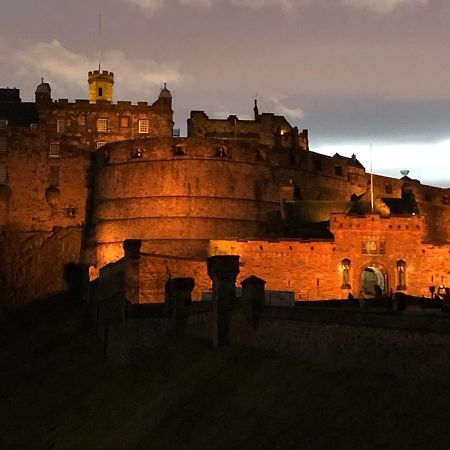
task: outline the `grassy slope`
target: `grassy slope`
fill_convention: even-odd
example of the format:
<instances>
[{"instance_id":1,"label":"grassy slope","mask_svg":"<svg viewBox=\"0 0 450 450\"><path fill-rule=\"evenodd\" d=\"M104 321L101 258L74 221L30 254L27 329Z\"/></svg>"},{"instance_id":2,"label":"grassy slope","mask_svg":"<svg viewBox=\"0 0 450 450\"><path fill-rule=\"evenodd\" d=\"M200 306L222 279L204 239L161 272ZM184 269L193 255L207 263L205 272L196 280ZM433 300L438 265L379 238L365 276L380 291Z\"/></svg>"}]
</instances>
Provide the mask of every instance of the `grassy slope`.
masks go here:
<instances>
[{"instance_id":1,"label":"grassy slope","mask_svg":"<svg viewBox=\"0 0 450 450\"><path fill-rule=\"evenodd\" d=\"M259 350L236 347L213 353L205 341L190 339L172 340L158 348L140 352L129 366L120 368L109 365L83 321L83 313L79 307L53 302L44 307L34 308L15 316L14 321L2 325L0 336L0 448L5 449L248 449L450 449L450 425L449 388L441 385L407 382L383 374L373 375L357 370L338 372Z\"/></svg>"}]
</instances>

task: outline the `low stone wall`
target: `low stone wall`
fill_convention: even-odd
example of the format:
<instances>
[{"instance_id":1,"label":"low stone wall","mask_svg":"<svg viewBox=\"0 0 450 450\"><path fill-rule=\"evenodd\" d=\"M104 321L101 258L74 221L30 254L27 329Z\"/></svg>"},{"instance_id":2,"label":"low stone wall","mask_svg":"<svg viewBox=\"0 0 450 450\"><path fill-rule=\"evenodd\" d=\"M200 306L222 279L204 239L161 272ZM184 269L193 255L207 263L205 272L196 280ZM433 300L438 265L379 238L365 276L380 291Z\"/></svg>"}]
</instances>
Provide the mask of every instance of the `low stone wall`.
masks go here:
<instances>
[{"instance_id":1,"label":"low stone wall","mask_svg":"<svg viewBox=\"0 0 450 450\"><path fill-rule=\"evenodd\" d=\"M284 307L264 306L264 281L256 277L250 277L242 282L242 299L235 299L235 281L238 269L238 257L216 256L208 259L208 273L213 282L213 302L192 302L191 295L194 286L192 278L177 278L169 280L165 288L166 302L158 304L132 304L112 294L107 302L103 302L102 320L98 320L99 334L105 344L105 352L114 359L124 361L133 350L159 344L170 336L191 335L210 340L215 349L230 343L274 350L287 353L305 360L340 368L362 368L407 378L432 379L447 381L450 373L450 315L438 309L418 309L390 311L377 305L371 309L356 302L331 302L327 305L304 305L297 307ZM118 307L123 313L123 317L116 313Z\"/></svg>"},{"instance_id":2,"label":"low stone wall","mask_svg":"<svg viewBox=\"0 0 450 450\"><path fill-rule=\"evenodd\" d=\"M441 313L428 315L401 313L369 313L344 310L306 309L299 311L281 311L275 308L269 308L261 315L257 328L251 327L240 311L233 317L231 339L232 343L287 352L305 360L343 368L364 368L379 372L395 374L401 377L414 378L433 378L447 381L450 373L450 361L448 357L450 350L450 318Z\"/></svg>"}]
</instances>

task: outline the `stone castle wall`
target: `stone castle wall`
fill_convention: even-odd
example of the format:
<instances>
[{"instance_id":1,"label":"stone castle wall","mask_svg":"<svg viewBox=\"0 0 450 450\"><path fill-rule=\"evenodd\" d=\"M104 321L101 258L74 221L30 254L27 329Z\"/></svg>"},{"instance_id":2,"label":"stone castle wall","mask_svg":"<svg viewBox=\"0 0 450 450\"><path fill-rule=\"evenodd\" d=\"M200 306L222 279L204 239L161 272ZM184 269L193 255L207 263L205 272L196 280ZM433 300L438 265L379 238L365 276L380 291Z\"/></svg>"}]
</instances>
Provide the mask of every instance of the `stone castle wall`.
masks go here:
<instances>
[{"instance_id":1,"label":"stone castle wall","mask_svg":"<svg viewBox=\"0 0 450 450\"><path fill-rule=\"evenodd\" d=\"M300 150L275 149L255 143L230 142L225 144L212 140L187 138L183 139L157 139L132 141L110 145L99 151L97 160L98 174L95 193L95 231L99 267L122 256L122 243L126 238L143 240L143 252L196 258L206 257L209 239L262 237L280 234L276 226L280 224L280 187L294 183L303 197L311 198L349 199L353 193L361 194L367 189L365 171L350 166L342 168L345 176L335 174L335 162L332 158ZM321 161L320 173L311 169L317 159ZM355 182L348 183L348 174L356 175ZM264 153L264 161L257 160L260 153ZM220 151L224 151L227 156L218 156Z\"/></svg>"}]
</instances>

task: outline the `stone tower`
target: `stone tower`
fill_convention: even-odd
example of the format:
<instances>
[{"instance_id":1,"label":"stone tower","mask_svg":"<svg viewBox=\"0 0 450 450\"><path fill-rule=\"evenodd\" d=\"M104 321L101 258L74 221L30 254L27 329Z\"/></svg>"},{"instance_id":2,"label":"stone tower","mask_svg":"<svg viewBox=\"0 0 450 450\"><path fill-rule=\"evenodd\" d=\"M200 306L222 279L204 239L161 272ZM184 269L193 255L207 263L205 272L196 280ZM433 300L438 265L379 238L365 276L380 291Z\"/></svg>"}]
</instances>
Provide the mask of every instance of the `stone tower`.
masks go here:
<instances>
[{"instance_id":1,"label":"stone tower","mask_svg":"<svg viewBox=\"0 0 450 450\"><path fill-rule=\"evenodd\" d=\"M95 70L93 71L89 71L88 75L89 91L89 103L97 103L97 101L104 101L111 102L113 95L114 73L106 71Z\"/></svg>"},{"instance_id":2,"label":"stone tower","mask_svg":"<svg viewBox=\"0 0 450 450\"><path fill-rule=\"evenodd\" d=\"M37 87L35 93L35 102L39 104L50 103L52 102L51 95L51 88L49 84L50 83L44 83L44 79L42 78L40 83Z\"/></svg>"}]
</instances>

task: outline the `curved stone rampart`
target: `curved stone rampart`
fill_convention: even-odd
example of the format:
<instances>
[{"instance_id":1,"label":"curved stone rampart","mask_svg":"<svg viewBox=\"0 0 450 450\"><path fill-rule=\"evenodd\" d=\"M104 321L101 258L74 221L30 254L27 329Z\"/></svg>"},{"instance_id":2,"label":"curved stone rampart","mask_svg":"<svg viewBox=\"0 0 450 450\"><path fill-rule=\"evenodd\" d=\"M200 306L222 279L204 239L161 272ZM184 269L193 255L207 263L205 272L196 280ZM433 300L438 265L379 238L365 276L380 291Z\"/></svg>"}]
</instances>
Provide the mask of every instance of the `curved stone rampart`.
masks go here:
<instances>
[{"instance_id":1,"label":"curved stone rampart","mask_svg":"<svg viewBox=\"0 0 450 450\"><path fill-rule=\"evenodd\" d=\"M349 199L351 194L365 192L367 185L350 184L346 178L335 175L335 162L332 158L297 149L275 148L252 142L225 142L195 138L155 138L126 141L105 146L98 151L95 217L95 233L97 245L97 261L100 266L122 257L122 242L126 239L141 239L144 252L199 258L206 257L209 239L240 239L271 236L269 224L273 224L280 209L280 187L295 183L302 198L314 200L323 198L336 200ZM322 160L320 173L312 170L316 158ZM349 166L346 171L354 170Z\"/></svg>"}]
</instances>

